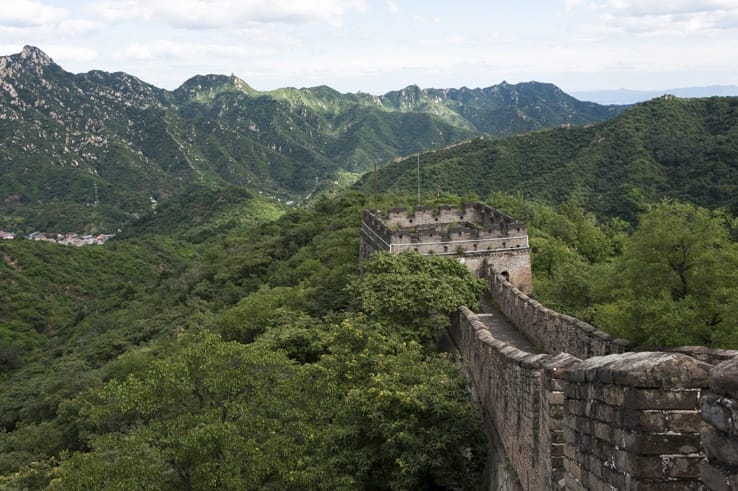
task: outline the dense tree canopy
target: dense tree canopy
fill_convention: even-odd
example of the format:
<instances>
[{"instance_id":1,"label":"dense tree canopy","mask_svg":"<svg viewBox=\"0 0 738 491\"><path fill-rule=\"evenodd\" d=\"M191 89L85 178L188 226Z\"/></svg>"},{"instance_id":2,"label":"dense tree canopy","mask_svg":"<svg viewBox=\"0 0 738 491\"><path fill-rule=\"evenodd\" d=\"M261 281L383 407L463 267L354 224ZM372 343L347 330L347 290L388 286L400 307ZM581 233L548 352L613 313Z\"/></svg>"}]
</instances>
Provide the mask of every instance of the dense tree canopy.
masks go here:
<instances>
[{"instance_id":1,"label":"dense tree canopy","mask_svg":"<svg viewBox=\"0 0 738 491\"><path fill-rule=\"evenodd\" d=\"M687 203L665 201L651 206L640 215L634 231L625 221L616 218L603 222L570 201L556 208L497 193L488 200L528 223L533 256L534 295L544 304L587 321L599 328L625 338L638 345L650 347L689 345L702 345L726 348L738 348L738 321L736 300L738 296L738 245L734 240L737 221L724 211L712 211Z\"/></svg>"},{"instance_id":2,"label":"dense tree canopy","mask_svg":"<svg viewBox=\"0 0 738 491\"><path fill-rule=\"evenodd\" d=\"M729 232L730 221L724 213L714 212L688 204L662 201L640 217L638 227L628 241L623 255L613 265L611 302L599 307L596 318L601 325L640 344L661 345L712 345L719 346L736 345L738 337L738 246L731 240Z\"/></svg>"},{"instance_id":3,"label":"dense tree canopy","mask_svg":"<svg viewBox=\"0 0 738 491\"><path fill-rule=\"evenodd\" d=\"M416 253L406 253L398 255L387 253L377 253L374 257L363 265L363 276L356 281L353 290L362 310L380 321L388 323L402 331L413 330L409 335L413 337L420 335L432 339L437 333L439 325L443 326L451 313L457 310L459 306L466 305L473 308L477 306L479 296L485 288L484 281L472 276L464 265L453 259L441 256L422 256Z\"/></svg>"},{"instance_id":4,"label":"dense tree canopy","mask_svg":"<svg viewBox=\"0 0 738 491\"><path fill-rule=\"evenodd\" d=\"M196 235L176 226L161 228L170 235L147 235L148 221L141 232L94 249L73 249L24 241L0 245L0 275L8 279L0 288L16 297L28 286L22 310L4 304L3 332L22 334L33 342L19 340L20 357L7 350L0 399L0 488L103 489L427 489L474 488L484 463L483 432L465 380L451 361L428 344L447 312L474 300L479 283L456 262L415 256L394 260L378 257L376 274L358 275L358 224L365 197L351 192L338 200L320 200L311 210L296 210L261 225L230 218L214 228L198 225ZM379 308L380 296L365 304L353 300L380 283L379 271L409 282L408 272L418 272L428 295L443 295L446 302L435 308L431 297L409 285L394 291L389 311ZM166 224L182 214L176 207L163 207L155 221ZM53 313L54 325L32 319L44 319ZM401 311L421 301L421 310Z\"/></svg>"},{"instance_id":5,"label":"dense tree canopy","mask_svg":"<svg viewBox=\"0 0 738 491\"><path fill-rule=\"evenodd\" d=\"M0 353L0 488L40 489L50 485L56 489L200 489L216 487L238 489L470 489L478 482L484 455L478 416L464 379L446 356L435 352L432 342L450 313L461 304L474 305L483 286L458 261L438 256L378 254L358 267L359 217L367 197L349 192L338 199L320 199L312 209L295 210L261 224L229 218L213 228L198 225L195 235L178 226L162 227L168 234L156 235L143 230L99 248L77 249L18 240L0 244L0 338L11 342ZM528 224L533 255L535 297L547 305L579 317L641 345L703 344L736 348L736 222L728 215L675 201L651 206L635 228L620 219L601 219L570 200L556 208L498 192L487 202ZM156 221L179 220L180 209L164 206ZM411 201L395 194L380 206ZM459 197L438 195L431 200L458 201Z\"/></svg>"}]
</instances>

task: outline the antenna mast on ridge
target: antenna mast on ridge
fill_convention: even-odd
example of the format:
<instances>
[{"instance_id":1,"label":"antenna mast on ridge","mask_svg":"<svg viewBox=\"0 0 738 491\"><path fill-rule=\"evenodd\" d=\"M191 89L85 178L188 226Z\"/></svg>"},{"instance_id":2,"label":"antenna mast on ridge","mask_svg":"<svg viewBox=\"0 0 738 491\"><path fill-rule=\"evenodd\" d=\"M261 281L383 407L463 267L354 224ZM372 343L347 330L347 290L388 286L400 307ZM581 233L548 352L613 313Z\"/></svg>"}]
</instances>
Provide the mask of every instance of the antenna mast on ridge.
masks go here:
<instances>
[{"instance_id":1,"label":"antenna mast on ridge","mask_svg":"<svg viewBox=\"0 0 738 491\"><path fill-rule=\"evenodd\" d=\"M378 210L378 203L377 205L378 197L378 186L377 165L377 161L375 157L374 162L374 211Z\"/></svg>"},{"instance_id":2,"label":"antenna mast on ridge","mask_svg":"<svg viewBox=\"0 0 738 491\"><path fill-rule=\"evenodd\" d=\"M422 204L421 203L421 198L420 177L420 155L418 152L417 159L417 176L418 196L418 205Z\"/></svg>"}]
</instances>

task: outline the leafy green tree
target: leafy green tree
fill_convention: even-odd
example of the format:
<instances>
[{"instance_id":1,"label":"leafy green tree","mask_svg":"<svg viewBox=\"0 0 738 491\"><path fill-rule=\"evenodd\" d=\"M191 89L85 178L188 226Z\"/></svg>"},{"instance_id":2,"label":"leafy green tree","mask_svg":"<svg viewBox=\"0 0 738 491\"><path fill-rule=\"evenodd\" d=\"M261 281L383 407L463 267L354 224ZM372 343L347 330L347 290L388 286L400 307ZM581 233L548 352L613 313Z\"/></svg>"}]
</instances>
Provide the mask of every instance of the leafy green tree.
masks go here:
<instances>
[{"instance_id":1,"label":"leafy green tree","mask_svg":"<svg viewBox=\"0 0 738 491\"><path fill-rule=\"evenodd\" d=\"M445 355L430 354L418 344L387 337L360 315L323 328L324 353L318 361L302 365L293 364L283 353L271 350L272 338L264 337L249 345L222 341L213 334L185 335L170 354L154 361L146 371L139 371L121 379L113 379L102 388L80 397L80 415L93 450L65 454L52 474L51 489L429 489L471 488L478 481L484 455L479 419L462 375Z\"/></svg>"},{"instance_id":2,"label":"leafy green tree","mask_svg":"<svg viewBox=\"0 0 738 491\"><path fill-rule=\"evenodd\" d=\"M650 345L680 345L691 344L726 347L738 345L738 246L730 239L727 215L718 211L711 211L686 203L664 201L642 215L637 229L627 242L623 257L615 263L614 278L604 289L613 293L609 302L597 309L596 318L599 324L639 344Z\"/></svg>"},{"instance_id":3,"label":"leafy green tree","mask_svg":"<svg viewBox=\"0 0 738 491\"><path fill-rule=\"evenodd\" d=\"M235 306L222 312L215 321L215 329L227 340L234 340L244 343L250 343L259 335L268 329L282 323L292 315L297 315L305 305L304 293L299 288L262 286L259 290L244 298Z\"/></svg>"},{"instance_id":4,"label":"leafy green tree","mask_svg":"<svg viewBox=\"0 0 738 491\"><path fill-rule=\"evenodd\" d=\"M449 315L463 305L475 308L478 304L478 298L485 288L485 282L472 275L464 265L450 258L439 256L423 256L413 252L396 255L385 253L377 253L368 261L363 264L363 274L352 286L361 310L373 318L390 325L406 338L431 340L437 335L438 329L446 323Z\"/></svg>"},{"instance_id":5,"label":"leafy green tree","mask_svg":"<svg viewBox=\"0 0 738 491\"><path fill-rule=\"evenodd\" d=\"M330 416L331 424L321 435L316 460L328 463L333 473L353 481L352 489L397 490L426 489L473 489L480 481L485 454L483 433L475 404L471 401L467 382L445 354L431 353L415 341L402 341L395 336L383 334L383 329L361 316L346 319L330 328L332 338L327 352L316 365L307 368L316 373L316 384L323 394L337 394L333 409L323 417Z\"/></svg>"},{"instance_id":6,"label":"leafy green tree","mask_svg":"<svg viewBox=\"0 0 738 491\"><path fill-rule=\"evenodd\" d=\"M297 366L290 362L284 354L265 350L257 345L248 346L222 341L215 335L205 334L183 340L171 356L155 361L144 376L132 375L122 381L114 380L95 393L82 413L92 426L90 430L103 435L93 439L93 452L76 453L63 460L51 489L262 489L266 486L286 489L296 477L290 465L303 453L311 438L301 413L300 396L305 394Z\"/></svg>"}]
</instances>

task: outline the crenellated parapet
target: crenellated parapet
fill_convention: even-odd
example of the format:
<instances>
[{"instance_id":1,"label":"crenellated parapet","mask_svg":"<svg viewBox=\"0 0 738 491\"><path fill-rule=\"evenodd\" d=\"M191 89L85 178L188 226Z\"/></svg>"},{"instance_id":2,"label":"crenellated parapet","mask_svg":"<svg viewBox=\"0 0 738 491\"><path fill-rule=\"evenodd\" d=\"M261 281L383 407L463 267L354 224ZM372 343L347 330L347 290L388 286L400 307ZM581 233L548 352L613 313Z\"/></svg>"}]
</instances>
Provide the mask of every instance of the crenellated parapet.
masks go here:
<instances>
[{"instance_id":1,"label":"crenellated parapet","mask_svg":"<svg viewBox=\"0 0 738 491\"><path fill-rule=\"evenodd\" d=\"M581 359L568 353L553 354L528 352L495 337L478 315L463 307L456 315L449 330L462 356L487 420L495 452L504 452L506 463L498 472L508 473L503 478L488 476L492 483L506 482L505 489L542 490L642 489L673 490L737 490L738 479L738 352L691 347L667 352L625 352Z\"/></svg>"},{"instance_id":2,"label":"crenellated parapet","mask_svg":"<svg viewBox=\"0 0 738 491\"><path fill-rule=\"evenodd\" d=\"M510 280L523 290L530 291L532 286L530 276L530 252L526 225L483 203L467 203L463 206L441 205L436 208L428 206L417 206L409 210L405 208L391 208L384 213L377 210L365 210L362 218L360 259L364 259L376 251L386 251L392 253L414 252L424 255L444 255L457 258L466 264L473 273L482 274L482 265L487 260L496 264L509 274ZM506 263L510 263L511 267L506 267Z\"/></svg>"},{"instance_id":3,"label":"crenellated parapet","mask_svg":"<svg viewBox=\"0 0 738 491\"><path fill-rule=\"evenodd\" d=\"M632 349L627 341L598 330L589 324L574 317L551 310L529 296L514 285L499 271L496 265L489 263L485 266L485 277L488 282L491 294L501 312L529 339L544 351L552 354L567 353L582 359L597 356L628 351Z\"/></svg>"}]
</instances>

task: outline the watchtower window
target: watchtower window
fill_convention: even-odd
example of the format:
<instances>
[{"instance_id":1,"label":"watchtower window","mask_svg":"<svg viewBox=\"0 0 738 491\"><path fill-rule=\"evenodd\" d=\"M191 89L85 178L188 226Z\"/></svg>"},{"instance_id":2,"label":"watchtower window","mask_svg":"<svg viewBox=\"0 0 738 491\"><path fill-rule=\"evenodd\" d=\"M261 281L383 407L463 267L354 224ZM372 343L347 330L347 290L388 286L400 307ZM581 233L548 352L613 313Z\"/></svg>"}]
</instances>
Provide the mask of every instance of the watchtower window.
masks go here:
<instances>
[{"instance_id":1,"label":"watchtower window","mask_svg":"<svg viewBox=\"0 0 738 491\"><path fill-rule=\"evenodd\" d=\"M508 272L509 271L504 271L500 273L504 278L507 282L508 281L510 280L510 276Z\"/></svg>"},{"instance_id":2,"label":"watchtower window","mask_svg":"<svg viewBox=\"0 0 738 491\"><path fill-rule=\"evenodd\" d=\"M444 252L448 252L448 247L446 246L444 246Z\"/></svg>"},{"instance_id":3,"label":"watchtower window","mask_svg":"<svg viewBox=\"0 0 738 491\"><path fill-rule=\"evenodd\" d=\"M409 223L413 223L413 220L411 219L409 219Z\"/></svg>"},{"instance_id":4,"label":"watchtower window","mask_svg":"<svg viewBox=\"0 0 738 491\"><path fill-rule=\"evenodd\" d=\"M478 245L476 243L474 244L473 245L474 250L477 250Z\"/></svg>"}]
</instances>

